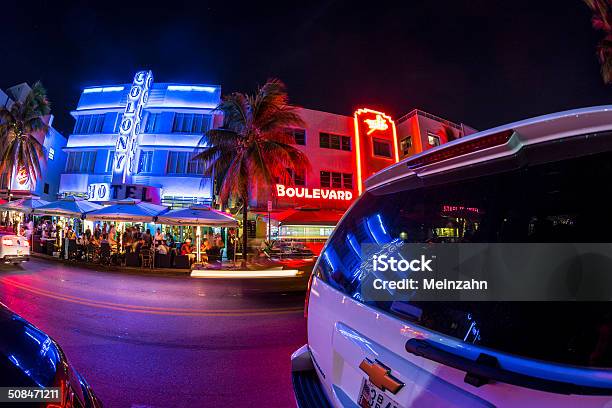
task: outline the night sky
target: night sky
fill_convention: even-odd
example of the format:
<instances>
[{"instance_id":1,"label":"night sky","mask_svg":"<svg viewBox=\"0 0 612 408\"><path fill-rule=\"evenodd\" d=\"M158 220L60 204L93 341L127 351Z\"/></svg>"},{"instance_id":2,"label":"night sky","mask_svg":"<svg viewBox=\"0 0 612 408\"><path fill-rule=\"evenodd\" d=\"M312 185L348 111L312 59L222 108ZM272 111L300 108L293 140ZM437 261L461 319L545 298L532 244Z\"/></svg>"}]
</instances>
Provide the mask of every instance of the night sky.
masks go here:
<instances>
[{"instance_id":1,"label":"night sky","mask_svg":"<svg viewBox=\"0 0 612 408\"><path fill-rule=\"evenodd\" d=\"M155 81L220 84L224 93L253 90L271 76L285 80L292 101L304 107L349 115L359 106L381 109L397 117L417 107L437 115L481 129L540 114L612 102L612 88L603 85L594 48L601 35L590 27L590 12L581 0L520 1L370 1L358 6L356 1L285 1L281 3L251 1L242 6L235 2L199 2L163 1L164 7L152 5L156 2L102 1L61 6L59 1L3 1L0 88L26 81L42 80L52 101L56 127L67 135L74 124L69 112L76 107L81 87L130 82L136 69L153 69Z\"/></svg>"}]
</instances>

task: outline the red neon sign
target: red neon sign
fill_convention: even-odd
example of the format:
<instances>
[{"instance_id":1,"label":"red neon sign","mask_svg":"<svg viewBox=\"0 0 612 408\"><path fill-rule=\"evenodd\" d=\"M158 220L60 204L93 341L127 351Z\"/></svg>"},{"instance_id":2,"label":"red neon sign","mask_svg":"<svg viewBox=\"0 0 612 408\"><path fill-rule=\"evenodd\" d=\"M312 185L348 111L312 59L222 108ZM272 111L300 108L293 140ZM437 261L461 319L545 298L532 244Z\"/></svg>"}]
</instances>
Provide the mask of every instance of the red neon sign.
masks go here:
<instances>
[{"instance_id":1,"label":"red neon sign","mask_svg":"<svg viewBox=\"0 0 612 408\"><path fill-rule=\"evenodd\" d=\"M311 189L306 187L289 187L282 184L276 184L277 197L302 198L309 199L350 201L353 197L352 191L346 190L323 188L315 188Z\"/></svg>"},{"instance_id":2,"label":"red neon sign","mask_svg":"<svg viewBox=\"0 0 612 408\"><path fill-rule=\"evenodd\" d=\"M376 172L390 165L399 161L399 156L397 136L395 124L391 117L382 112L364 108L357 110L354 115L355 138L357 185L359 194L361 194L363 189L363 179L369 177ZM392 144L391 157L385 157L374 154L374 137L379 142Z\"/></svg>"}]
</instances>

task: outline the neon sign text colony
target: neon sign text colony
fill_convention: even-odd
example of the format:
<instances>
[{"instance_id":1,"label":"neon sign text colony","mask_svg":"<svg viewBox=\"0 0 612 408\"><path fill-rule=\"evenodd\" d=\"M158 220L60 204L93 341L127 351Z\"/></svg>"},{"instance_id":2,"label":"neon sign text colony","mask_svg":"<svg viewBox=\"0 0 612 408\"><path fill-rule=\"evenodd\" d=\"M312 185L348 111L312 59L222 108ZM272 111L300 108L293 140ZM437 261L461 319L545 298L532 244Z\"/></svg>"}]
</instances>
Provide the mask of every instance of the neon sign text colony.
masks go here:
<instances>
[{"instance_id":1,"label":"neon sign text colony","mask_svg":"<svg viewBox=\"0 0 612 408\"><path fill-rule=\"evenodd\" d=\"M314 188L312 189L304 187L288 187L282 184L276 184L277 197L281 197L314 199L333 200L350 201L353 197L352 191L348 190L340 190L324 188Z\"/></svg>"}]
</instances>

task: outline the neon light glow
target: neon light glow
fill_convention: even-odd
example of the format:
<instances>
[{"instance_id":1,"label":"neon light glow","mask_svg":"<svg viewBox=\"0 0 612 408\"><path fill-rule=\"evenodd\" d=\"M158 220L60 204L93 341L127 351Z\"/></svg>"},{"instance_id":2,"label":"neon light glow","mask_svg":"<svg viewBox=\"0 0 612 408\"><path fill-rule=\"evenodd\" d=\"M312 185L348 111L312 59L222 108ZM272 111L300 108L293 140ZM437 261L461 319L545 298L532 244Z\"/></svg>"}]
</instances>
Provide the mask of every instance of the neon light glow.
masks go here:
<instances>
[{"instance_id":1,"label":"neon light glow","mask_svg":"<svg viewBox=\"0 0 612 408\"><path fill-rule=\"evenodd\" d=\"M141 130L141 125L144 105L145 107L148 101L149 91L151 89L153 81L153 75L151 71L140 71L135 74L133 82L129 92L125 109L119 129L119 133L116 142L113 169L113 183L131 183L131 176L134 172L136 151L138 146L138 136Z\"/></svg>"},{"instance_id":2,"label":"neon light glow","mask_svg":"<svg viewBox=\"0 0 612 408\"><path fill-rule=\"evenodd\" d=\"M211 93L215 92L216 88L215 87L203 86L180 85L179 85L169 85L166 90L173 91L186 91L207 92Z\"/></svg>"},{"instance_id":3,"label":"neon light glow","mask_svg":"<svg viewBox=\"0 0 612 408\"><path fill-rule=\"evenodd\" d=\"M359 131L360 120L360 116L366 114L375 115L372 119L372 117L365 118L362 123L366 124L368 128L364 136L370 135L376 131L386 132L391 126L395 161L395 162L399 162L399 153L396 129L395 124L391 117L382 112L377 111L366 108L362 108L355 111L354 116L355 137L356 157L357 185L359 194L363 193L363 180L364 172L362 160L362 148L360 129ZM367 161L365 161L366 165L366 174L369 178L370 173L367 168ZM366 142L365 146L369 145Z\"/></svg>"},{"instance_id":4,"label":"neon light glow","mask_svg":"<svg viewBox=\"0 0 612 408\"><path fill-rule=\"evenodd\" d=\"M125 88L122 86L108 86L110 87L105 87L85 88L82 93L90 93L109 92L116 92L123 91Z\"/></svg>"},{"instance_id":5,"label":"neon light glow","mask_svg":"<svg viewBox=\"0 0 612 408\"><path fill-rule=\"evenodd\" d=\"M379 130L383 131L388 129L388 125L386 120L380 115L376 115L376 119L365 119L364 122L369 126L369 130L366 135L369 135L374 132L374 131Z\"/></svg>"},{"instance_id":6,"label":"neon light glow","mask_svg":"<svg viewBox=\"0 0 612 408\"><path fill-rule=\"evenodd\" d=\"M361 159L360 140L358 120L356 111L354 118L355 136L356 158L357 178L358 194L361 195L363 188L362 182Z\"/></svg>"},{"instance_id":7,"label":"neon light glow","mask_svg":"<svg viewBox=\"0 0 612 408\"><path fill-rule=\"evenodd\" d=\"M352 191L348 190L342 190L323 188L316 188L312 189L304 187L288 187L282 184L276 184L277 197L281 197L314 199L333 200L350 201L353 197Z\"/></svg>"},{"instance_id":8,"label":"neon light glow","mask_svg":"<svg viewBox=\"0 0 612 408\"><path fill-rule=\"evenodd\" d=\"M290 277L296 277L300 275L300 272L296 269L288 269L284 270L281 269L277 270L225 270L227 271L219 270L192 270L191 277L206 278L246 278L250 279L255 278L267 278Z\"/></svg>"}]
</instances>

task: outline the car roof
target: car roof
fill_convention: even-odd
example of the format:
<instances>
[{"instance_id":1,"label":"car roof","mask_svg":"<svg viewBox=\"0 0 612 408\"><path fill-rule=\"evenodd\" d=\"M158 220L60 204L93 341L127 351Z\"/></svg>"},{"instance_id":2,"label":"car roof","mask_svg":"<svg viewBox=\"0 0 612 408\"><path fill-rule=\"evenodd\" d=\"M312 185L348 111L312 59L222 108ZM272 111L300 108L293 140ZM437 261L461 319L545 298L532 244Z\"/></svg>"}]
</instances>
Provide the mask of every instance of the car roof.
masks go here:
<instances>
[{"instance_id":1,"label":"car roof","mask_svg":"<svg viewBox=\"0 0 612 408\"><path fill-rule=\"evenodd\" d=\"M524 146L582 134L599 132L612 129L612 105L605 105L558 112L531 118L496 127L469 135L406 158L382 170L368 178L364 183L367 191L381 186L410 176L430 174L448 170L513 154ZM409 166L419 161L424 162L433 155L438 155L466 145L476 143L505 132L511 136L506 143L458 155L415 167Z\"/></svg>"},{"instance_id":2,"label":"car roof","mask_svg":"<svg viewBox=\"0 0 612 408\"><path fill-rule=\"evenodd\" d=\"M50 337L2 304L0 303L0 345L0 380L7 376L11 382L18 381L21 385L38 386L44 387L52 384L63 357L62 353Z\"/></svg>"}]
</instances>

